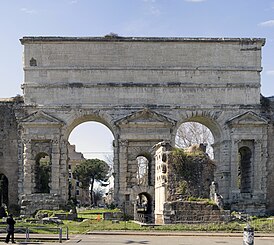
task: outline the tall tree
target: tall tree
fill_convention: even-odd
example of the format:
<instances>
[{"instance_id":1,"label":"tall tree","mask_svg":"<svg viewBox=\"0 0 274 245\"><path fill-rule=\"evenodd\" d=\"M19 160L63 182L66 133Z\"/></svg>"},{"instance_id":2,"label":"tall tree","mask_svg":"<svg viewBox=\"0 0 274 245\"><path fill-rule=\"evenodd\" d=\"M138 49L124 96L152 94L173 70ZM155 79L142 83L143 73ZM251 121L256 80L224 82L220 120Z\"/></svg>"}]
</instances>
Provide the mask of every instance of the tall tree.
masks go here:
<instances>
[{"instance_id":1,"label":"tall tree","mask_svg":"<svg viewBox=\"0 0 274 245\"><path fill-rule=\"evenodd\" d=\"M93 193L94 185L95 181L102 182L106 181L108 179L109 169L110 169L108 165L105 161L98 159L88 159L84 161L79 165L77 165L73 172L73 177L81 182L81 187L84 189L88 189L90 186L90 202L92 206L94 203Z\"/></svg>"}]
</instances>

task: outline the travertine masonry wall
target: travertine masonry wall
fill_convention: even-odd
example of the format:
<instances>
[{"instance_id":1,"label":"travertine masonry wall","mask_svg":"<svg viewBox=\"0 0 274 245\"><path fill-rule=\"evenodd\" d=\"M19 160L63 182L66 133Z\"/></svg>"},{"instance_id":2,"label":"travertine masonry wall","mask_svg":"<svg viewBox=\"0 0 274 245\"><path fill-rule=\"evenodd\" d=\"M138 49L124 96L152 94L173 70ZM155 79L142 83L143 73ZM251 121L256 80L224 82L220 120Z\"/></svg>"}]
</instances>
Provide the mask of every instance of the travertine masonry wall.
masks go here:
<instances>
[{"instance_id":1,"label":"travertine masonry wall","mask_svg":"<svg viewBox=\"0 0 274 245\"><path fill-rule=\"evenodd\" d=\"M237 161L238 150L241 140L250 140L255 142L253 168L256 173L252 182L255 188L251 200L260 200L265 207L266 180L263 172L266 167L266 152L261 152L267 139L267 121L260 117L260 90L261 48L264 44L265 39L213 38L124 38L120 37L100 38L25 37L20 40L24 46L24 61L25 79L23 85L25 104L29 106L29 114L42 110L45 114L58 120L60 124L60 142L65 142L73 128L84 121L95 120L103 123L111 129L115 137L114 160L116 202L122 205L126 199L127 205L132 205L138 194L135 190L147 193L153 197L150 186L137 188L134 163L139 154L151 158L151 175L154 180L154 161L148 150L156 143L165 140L174 144L177 129L183 121L198 121L210 128L215 138L214 150L217 166L215 177L220 187L220 191L227 203L245 199L236 185L238 172ZM34 119L26 119L25 130L29 129L28 122L31 120L39 132L45 135L38 123L41 119ZM65 154L61 153L64 162L60 164L60 173L66 169ZM65 187L65 182L60 180L60 185ZM58 193L65 199L65 193ZM61 152L65 152L65 148L61 147ZM30 133L27 137L34 137Z\"/></svg>"},{"instance_id":2,"label":"travertine masonry wall","mask_svg":"<svg viewBox=\"0 0 274 245\"><path fill-rule=\"evenodd\" d=\"M25 72L24 91L26 104L56 105L61 104L79 104L120 105L132 104L132 100L139 104L160 104L169 105L180 104L191 105L232 104L258 104L260 99L259 91L260 87L259 77L261 54L260 50L264 39L226 39L154 38L126 38L109 40L102 38L60 38L56 37L46 38L25 37L21 40L24 45L24 68ZM37 66L31 65L31 59L35 59Z\"/></svg>"},{"instance_id":3,"label":"travertine masonry wall","mask_svg":"<svg viewBox=\"0 0 274 245\"><path fill-rule=\"evenodd\" d=\"M113 132L115 189L115 202L120 206L128 205L125 210L132 210L137 195L143 192L153 205L154 201L154 181L147 186L139 187L134 176L134 159L141 155L149 158L151 180L155 177L155 162L150 151L153 145L161 141L168 141L174 147L176 132L181 123L188 121L200 122L212 131L214 138L214 153L216 164L215 180L226 203L232 205L234 209L242 209L248 206L249 210L258 205L263 209L274 209L274 200L270 197L273 173L269 171L273 168L273 157L268 144L272 138L269 126L271 119L270 112L264 113L260 101L261 50L265 42L263 38L158 38L96 37L25 37L20 40L24 48L24 72L22 113L15 113L19 128L18 135L18 190L19 200L26 202L38 200L39 196L32 196L33 184L31 169L35 161L33 154L33 142L49 142L51 149L51 156L53 173L51 197L56 199L56 203L66 203L68 196L68 153L67 146L69 135L76 126L86 121L97 121L107 126ZM252 148L252 192L247 195L241 191L237 185L239 148L243 146L244 142L251 142ZM245 201L248 195L249 203Z\"/></svg>"}]
</instances>

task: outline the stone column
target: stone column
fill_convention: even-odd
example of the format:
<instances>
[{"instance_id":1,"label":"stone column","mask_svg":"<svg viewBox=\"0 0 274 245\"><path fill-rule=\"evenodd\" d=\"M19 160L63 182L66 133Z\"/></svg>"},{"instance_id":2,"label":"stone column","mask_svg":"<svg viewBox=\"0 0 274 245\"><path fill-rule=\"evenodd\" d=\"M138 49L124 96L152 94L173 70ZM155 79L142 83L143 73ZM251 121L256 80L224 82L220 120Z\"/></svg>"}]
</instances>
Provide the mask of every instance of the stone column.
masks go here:
<instances>
[{"instance_id":1,"label":"stone column","mask_svg":"<svg viewBox=\"0 0 274 245\"><path fill-rule=\"evenodd\" d=\"M266 182L266 157L265 151L266 147L267 146L263 145L264 141L260 139L261 140L255 140L254 148L255 150L254 157L254 176L252 185L253 187L253 193L255 198L260 199L262 202L265 197L266 188L265 190Z\"/></svg>"},{"instance_id":2,"label":"stone column","mask_svg":"<svg viewBox=\"0 0 274 245\"><path fill-rule=\"evenodd\" d=\"M135 199L133 202L134 212L134 221L138 220L137 208L137 204Z\"/></svg>"},{"instance_id":3,"label":"stone column","mask_svg":"<svg viewBox=\"0 0 274 245\"><path fill-rule=\"evenodd\" d=\"M229 200L229 194L228 190L230 189L231 181L231 167L230 163L231 155L231 149L230 147L231 141L227 140L223 140L223 141L215 143L214 144L213 146L216 165L215 180L218 184L219 189L219 193L223 196L225 202Z\"/></svg>"},{"instance_id":4,"label":"stone column","mask_svg":"<svg viewBox=\"0 0 274 245\"><path fill-rule=\"evenodd\" d=\"M59 165L60 168L59 179L60 177L59 181L60 187L59 185L60 190L59 193L61 197L62 200L67 201L68 199L68 151L67 147L68 141L64 140L61 140L60 146Z\"/></svg>"},{"instance_id":5,"label":"stone column","mask_svg":"<svg viewBox=\"0 0 274 245\"><path fill-rule=\"evenodd\" d=\"M151 162L149 163L150 165L150 176L147 177L151 179L149 180L147 181L150 182L150 185L153 186L155 185L155 170L156 172L155 165L156 165L155 162L155 158L152 156Z\"/></svg>"},{"instance_id":6,"label":"stone column","mask_svg":"<svg viewBox=\"0 0 274 245\"><path fill-rule=\"evenodd\" d=\"M119 140L119 176L120 188L119 192L120 198L119 197L120 204L122 204L125 198L126 191L127 185L127 177L126 179L127 173L128 155L128 140ZM116 191L118 191L117 189Z\"/></svg>"},{"instance_id":7,"label":"stone column","mask_svg":"<svg viewBox=\"0 0 274 245\"><path fill-rule=\"evenodd\" d=\"M117 139L115 139L114 142L114 152L113 161L114 161L113 165L113 169L114 185L114 202L117 203L118 201L118 195L120 188L120 181L119 183L120 173L119 156L119 149L118 145L119 143Z\"/></svg>"},{"instance_id":8,"label":"stone column","mask_svg":"<svg viewBox=\"0 0 274 245\"><path fill-rule=\"evenodd\" d=\"M239 149L238 145L240 141L241 140L235 139L232 141L231 156L231 185L232 191L239 190L239 187L237 186L238 176L238 167L239 169L238 156L239 152L238 151Z\"/></svg>"},{"instance_id":9,"label":"stone column","mask_svg":"<svg viewBox=\"0 0 274 245\"><path fill-rule=\"evenodd\" d=\"M262 174L261 179L261 191L265 194L265 198L266 198L267 186L267 179L269 172L268 173L269 169L267 167L267 162L269 158L268 145L267 143L268 137L266 129L265 130L264 135L262 135L261 153L261 159L260 170Z\"/></svg>"},{"instance_id":10,"label":"stone column","mask_svg":"<svg viewBox=\"0 0 274 245\"><path fill-rule=\"evenodd\" d=\"M33 173L32 169L35 163L36 162L32 159L31 148L31 140L24 140L24 147L23 160L23 173L24 177L23 190L24 194L30 194L33 192L34 188L34 181L33 177L34 173Z\"/></svg>"},{"instance_id":11,"label":"stone column","mask_svg":"<svg viewBox=\"0 0 274 245\"><path fill-rule=\"evenodd\" d=\"M51 193L54 194L59 194L60 190L59 182L60 174L60 151L59 144L58 140L54 140L53 142L52 140L52 144L51 161Z\"/></svg>"},{"instance_id":12,"label":"stone column","mask_svg":"<svg viewBox=\"0 0 274 245\"><path fill-rule=\"evenodd\" d=\"M23 157L24 159L23 153L24 155L24 145L22 141L23 140L18 140L18 193L20 197L23 193L24 189L24 165L23 167L24 162L22 161L24 161Z\"/></svg>"}]
</instances>

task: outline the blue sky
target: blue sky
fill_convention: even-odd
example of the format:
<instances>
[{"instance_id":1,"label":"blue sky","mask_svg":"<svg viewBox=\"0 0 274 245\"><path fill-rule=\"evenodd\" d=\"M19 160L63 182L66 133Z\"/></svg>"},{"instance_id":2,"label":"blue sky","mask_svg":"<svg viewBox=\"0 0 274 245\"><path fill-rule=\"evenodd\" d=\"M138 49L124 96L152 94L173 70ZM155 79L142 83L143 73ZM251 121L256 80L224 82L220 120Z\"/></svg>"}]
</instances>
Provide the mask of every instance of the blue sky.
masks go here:
<instances>
[{"instance_id":1,"label":"blue sky","mask_svg":"<svg viewBox=\"0 0 274 245\"><path fill-rule=\"evenodd\" d=\"M263 49L262 71L262 87L261 91L264 96L274 96L274 0L42 0L2 0L0 4L0 32L1 36L0 43L0 98L12 97L22 93L20 86L23 81L22 56L23 48L18 40L24 36L103 36L112 32L121 36L196 37L254 37L266 38L266 44ZM96 148L92 147L93 151L109 151L109 147ZM105 138L105 143L109 145L112 137L109 133L110 137Z\"/></svg>"},{"instance_id":2,"label":"blue sky","mask_svg":"<svg viewBox=\"0 0 274 245\"><path fill-rule=\"evenodd\" d=\"M0 44L0 81L1 85L0 98L11 97L22 93L20 86L23 80L22 61L22 47L18 39L24 36L103 36L112 32L124 36L148 36L171 37L262 37L268 39L263 50L262 94L266 96L274 95L274 0L43 0L3 0L0 4L0 31L1 35Z\"/></svg>"}]
</instances>

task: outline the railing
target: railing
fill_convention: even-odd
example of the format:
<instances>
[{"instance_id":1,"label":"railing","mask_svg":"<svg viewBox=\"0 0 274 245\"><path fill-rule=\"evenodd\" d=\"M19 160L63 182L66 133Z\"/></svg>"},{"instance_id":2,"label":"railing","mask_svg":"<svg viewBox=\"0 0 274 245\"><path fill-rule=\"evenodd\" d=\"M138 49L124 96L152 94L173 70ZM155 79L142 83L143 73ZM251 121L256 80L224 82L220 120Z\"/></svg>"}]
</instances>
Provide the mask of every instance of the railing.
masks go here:
<instances>
[{"instance_id":1,"label":"railing","mask_svg":"<svg viewBox=\"0 0 274 245\"><path fill-rule=\"evenodd\" d=\"M19 237L25 239L25 242L29 242L31 238L32 239L39 240L50 239L55 240L57 239L61 244L62 242L62 240L68 240L69 238L69 234L68 227L58 227L52 228L44 227L40 226L42 227L15 227L15 234L22 234L23 237ZM45 234L33 233L32 234L31 229L40 230L55 231L57 232L55 233ZM6 227L1 226L0 228L2 232L6 230ZM24 233L24 237L23 235Z\"/></svg>"},{"instance_id":2,"label":"railing","mask_svg":"<svg viewBox=\"0 0 274 245\"><path fill-rule=\"evenodd\" d=\"M141 223L145 223L149 224L154 222L154 220L151 214L149 214L137 213L136 220L137 221Z\"/></svg>"},{"instance_id":3,"label":"railing","mask_svg":"<svg viewBox=\"0 0 274 245\"><path fill-rule=\"evenodd\" d=\"M61 244L63 239L63 228L61 227L57 227L55 228L46 228L47 230L56 230L58 235L58 239ZM30 229L28 226L26 229L26 239L25 239L27 243L30 239L30 234L33 234L31 233L30 233ZM65 231L65 237L64 239L68 240L69 238L68 231L68 227L65 227L64 231L65 229L66 233ZM38 229L46 229L44 228L46 227L33 227L37 230Z\"/></svg>"}]
</instances>

